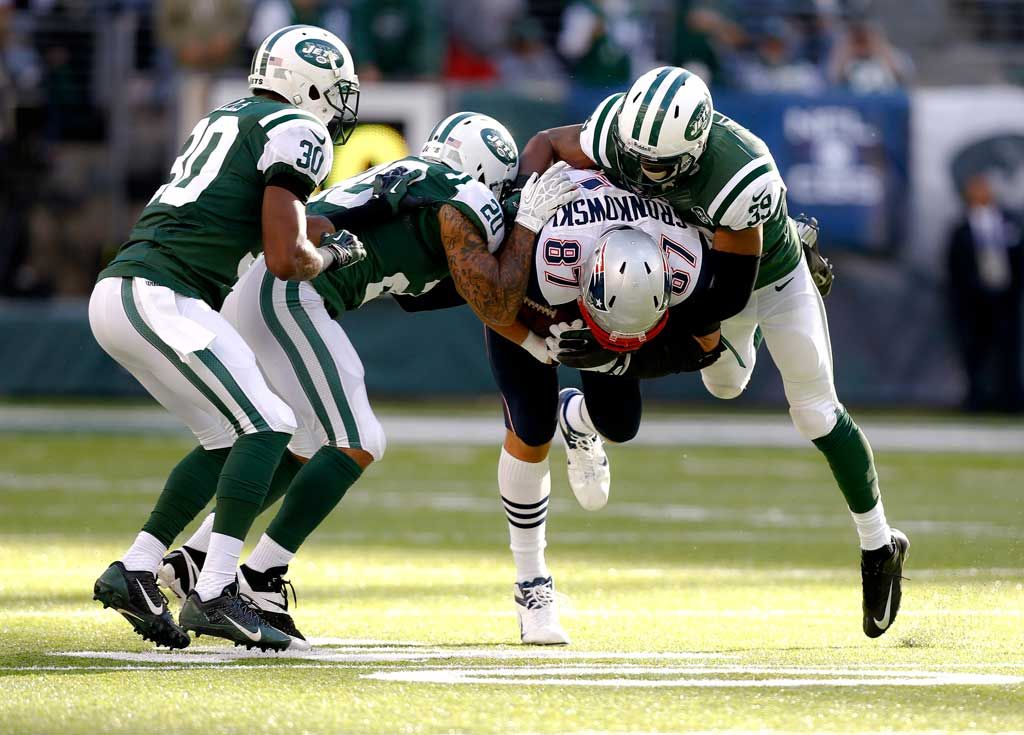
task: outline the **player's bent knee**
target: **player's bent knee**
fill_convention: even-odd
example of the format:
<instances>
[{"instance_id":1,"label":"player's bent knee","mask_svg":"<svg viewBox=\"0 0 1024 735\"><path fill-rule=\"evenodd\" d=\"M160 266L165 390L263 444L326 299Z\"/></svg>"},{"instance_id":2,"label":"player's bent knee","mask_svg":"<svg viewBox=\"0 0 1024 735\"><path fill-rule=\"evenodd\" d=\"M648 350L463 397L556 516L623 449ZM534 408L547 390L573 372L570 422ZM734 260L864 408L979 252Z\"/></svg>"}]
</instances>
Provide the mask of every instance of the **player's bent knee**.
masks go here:
<instances>
[{"instance_id":1,"label":"player's bent knee","mask_svg":"<svg viewBox=\"0 0 1024 735\"><path fill-rule=\"evenodd\" d=\"M835 428L842 406L830 398L806 405L790 408L790 415L796 430L806 439L810 441L826 436Z\"/></svg>"},{"instance_id":2,"label":"player's bent knee","mask_svg":"<svg viewBox=\"0 0 1024 735\"><path fill-rule=\"evenodd\" d=\"M345 454L359 465L360 469L364 470L372 464L375 458L370 452L363 449L359 449L344 447L339 447L338 450Z\"/></svg>"},{"instance_id":3,"label":"player's bent knee","mask_svg":"<svg viewBox=\"0 0 1024 735\"><path fill-rule=\"evenodd\" d=\"M379 461L383 458L387 446L386 435L380 422L375 419L371 422L366 422L360 428L360 440L361 448L371 457L373 461Z\"/></svg>"},{"instance_id":4,"label":"player's bent knee","mask_svg":"<svg viewBox=\"0 0 1024 735\"><path fill-rule=\"evenodd\" d=\"M704 378L704 385L710 394L719 399L728 400L734 399L740 396L743 392L746 386L745 381L742 385L713 383Z\"/></svg>"},{"instance_id":5,"label":"player's bent knee","mask_svg":"<svg viewBox=\"0 0 1024 735\"><path fill-rule=\"evenodd\" d=\"M630 441L635 438L638 432L640 424L639 416L636 420L629 419L608 424L599 421L593 418L595 426L602 438L613 443L625 443Z\"/></svg>"}]
</instances>

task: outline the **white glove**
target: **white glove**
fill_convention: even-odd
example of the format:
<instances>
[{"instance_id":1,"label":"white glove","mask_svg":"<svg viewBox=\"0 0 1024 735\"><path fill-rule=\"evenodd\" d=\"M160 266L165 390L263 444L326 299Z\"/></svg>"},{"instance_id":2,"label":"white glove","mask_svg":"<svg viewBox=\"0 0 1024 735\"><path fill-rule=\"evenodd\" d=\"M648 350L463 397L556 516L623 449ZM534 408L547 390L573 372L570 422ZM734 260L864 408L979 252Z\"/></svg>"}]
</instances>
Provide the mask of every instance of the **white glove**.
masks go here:
<instances>
[{"instance_id":1,"label":"white glove","mask_svg":"<svg viewBox=\"0 0 1024 735\"><path fill-rule=\"evenodd\" d=\"M519 345L542 364L550 365L557 364L550 356L545 340L531 331L528 331L526 336Z\"/></svg>"},{"instance_id":2,"label":"white glove","mask_svg":"<svg viewBox=\"0 0 1024 735\"><path fill-rule=\"evenodd\" d=\"M539 232L550 217L561 207L576 200L579 195L579 187L569 179L567 172L571 167L566 162L557 162L540 176L536 173L532 174L522 189L519 208L515 223L535 233Z\"/></svg>"},{"instance_id":3,"label":"white glove","mask_svg":"<svg viewBox=\"0 0 1024 735\"><path fill-rule=\"evenodd\" d=\"M569 330L580 329L584 328L584 323L582 319L577 319L570 323L562 322L550 325L549 330L551 336L544 339L546 347L548 359L555 363L559 362L557 356L559 345L558 339L562 332Z\"/></svg>"}]
</instances>

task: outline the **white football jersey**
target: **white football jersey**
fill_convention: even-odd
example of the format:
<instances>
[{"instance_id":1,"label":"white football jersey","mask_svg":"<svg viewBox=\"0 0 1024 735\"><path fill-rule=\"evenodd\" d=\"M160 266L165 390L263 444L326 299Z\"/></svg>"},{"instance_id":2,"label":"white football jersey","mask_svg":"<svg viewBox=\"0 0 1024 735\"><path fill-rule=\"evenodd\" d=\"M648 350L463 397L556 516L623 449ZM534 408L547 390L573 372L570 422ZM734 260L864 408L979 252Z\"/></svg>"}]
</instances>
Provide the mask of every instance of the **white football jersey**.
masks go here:
<instances>
[{"instance_id":1,"label":"white football jersey","mask_svg":"<svg viewBox=\"0 0 1024 735\"><path fill-rule=\"evenodd\" d=\"M581 198L558 210L540 232L535 252L534 281L531 289L549 305L556 306L576 300L580 293L580 273L587 256L596 246L602 234L611 227L626 225L643 230L665 249L672 278L672 293L669 306L675 306L690 297L700 285L702 264L710 244L702 233L682 221L667 202L661 199L645 199L617 187L601 172L590 170L572 170L568 176L583 189Z\"/></svg>"}]
</instances>

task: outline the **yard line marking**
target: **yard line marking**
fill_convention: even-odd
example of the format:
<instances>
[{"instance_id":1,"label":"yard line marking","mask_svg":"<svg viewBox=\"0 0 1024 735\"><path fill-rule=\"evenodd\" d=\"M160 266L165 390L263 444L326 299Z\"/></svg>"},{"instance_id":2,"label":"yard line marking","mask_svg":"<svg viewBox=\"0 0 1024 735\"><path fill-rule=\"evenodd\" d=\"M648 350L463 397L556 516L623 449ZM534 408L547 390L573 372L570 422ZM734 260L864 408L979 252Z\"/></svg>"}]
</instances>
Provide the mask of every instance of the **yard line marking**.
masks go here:
<instances>
[{"instance_id":1,"label":"yard line marking","mask_svg":"<svg viewBox=\"0 0 1024 735\"><path fill-rule=\"evenodd\" d=\"M624 446L743 446L805 448L809 444L794 429L783 409L771 416L745 414L727 411L700 415L656 416L645 419L636 440ZM869 418L861 423L877 451L1017 453L1024 444L1024 429L1011 424L997 425L961 420L925 422ZM0 430L12 432L59 432L155 434L188 435L175 418L158 408L94 408L31 406L8 406L0 408ZM392 444L451 444L471 446L499 446L505 431L502 422L495 417L479 415L448 416L442 415L405 415L385 412L379 417Z\"/></svg>"},{"instance_id":2,"label":"yard line marking","mask_svg":"<svg viewBox=\"0 0 1024 735\"><path fill-rule=\"evenodd\" d=\"M607 666L582 670L567 668L556 670L533 667L461 670L441 669L424 669L400 671L380 671L360 676L364 679L396 682L442 684L489 684L523 686L646 687L719 688L742 688L888 686L1010 686L1024 683L1024 676L928 671L877 671L860 672L843 669L823 669L825 676L817 678L803 678L789 675L788 667L714 667L668 668ZM773 674L769 678L755 679L702 677L698 678L605 678L583 679L577 677L586 674L600 676L628 674L689 675L716 674L720 673L750 674L755 673ZM560 678L551 674L564 674Z\"/></svg>"}]
</instances>

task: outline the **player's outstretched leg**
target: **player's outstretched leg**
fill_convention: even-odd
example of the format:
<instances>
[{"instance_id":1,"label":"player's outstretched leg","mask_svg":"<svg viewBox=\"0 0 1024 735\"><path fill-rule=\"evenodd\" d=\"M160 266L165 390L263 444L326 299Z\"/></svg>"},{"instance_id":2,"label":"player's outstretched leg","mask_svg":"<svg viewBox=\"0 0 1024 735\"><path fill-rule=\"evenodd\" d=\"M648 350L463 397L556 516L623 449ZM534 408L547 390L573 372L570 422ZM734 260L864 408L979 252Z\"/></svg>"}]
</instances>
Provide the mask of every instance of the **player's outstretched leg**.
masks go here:
<instances>
[{"instance_id":1,"label":"player's outstretched leg","mask_svg":"<svg viewBox=\"0 0 1024 735\"><path fill-rule=\"evenodd\" d=\"M311 648L291 617L287 592L290 584L284 577L295 554L308 537L327 517L374 459L374 453L360 449L325 446L316 451L296 475L285 495L282 505L239 573L240 590L259 608L262 616L293 639L291 649L304 650ZM377 457L383 455L383 446L373 446Z\"/></svg>"},{"instance_id":2,"label":"player's outstretched leg","mask_svg":"<svg viewBox=\"0 0 1024 735\"><path fill-rule=\"evenodd\" d=\"M182 546L170 552L162 559L156 575L160 584L171 591L179 599L184 601L192 591L204 564L209 547L215 517L215 513L210 513ZM264 512L283 496L291 482L303 465L293 454L286 452L278 465L260 512Z\"/></svg>"},{"instance_id":3,"label":"player's outstretched leg","mask_svg":"<svg viewBox=\"0 0 1024 735\"><path fill-rule=\"evenodd\" d=\"M826 459L853 518L861 548L863 630L870 638L882 635L895 620L901 601L901 575L909 543L904 535L889 526L882 501L874 458L867 438L840 402L834 384L831 347L824 307L806 264L802 262L779 281L780 289L771 284L755 292L765 340L781 373L793 423L798 432L813 443Z\"/></svg>"},{"instance_id":4,"label":"player's outstretched leg","mask_svg":"<svg viewBox=\"0 0 1024 735\"><path fill-rule=\"evenodd\" d=\"M509 528L510 544L516 567L517 581L514 587L514 598L522 643L536 645L568 644L570 639L560 624L553 580L545 561L547 507L550 494L550 470L547 458L537 462L529 462L517 459L503 447L498 465L498 485Z\"/></svg>"},{"instance_id":5,"label":"player's outstretched leg","mask_svg":"<svg viewBox=\"0 0 1024 735\"><path fill-rule=\"evenodd\" d=\"M890 527L886 518L879 488L873 454L865 434L841 406L835 411L836 425L824 436L813 439L813 443L826 457L835 479L846 500L859 537L861 554L863 631L868 636L874 638L883 635L895 620L901 601L902 572L910 544L905 534Z\"/></svg>"},{"instance_id":6,"label":"player's outstretched leg","mask_svg":"<svg viewBox=\"0 0 1024 735\"><path fill-rule=\"evenodd\" d=\"M111 564L94 583L94 598L102 603L104 608L111 607L121 614L144 639L171 648L186 648L190 642L187 633L171 618L166 599L157 587L155 575L148 571L130 571L119 561Z\"/></svg>"},{"instance_id":7,"label":"player's outstretched leg","mask_svg":"<svg viewBox=\"0 0 1024 735\"><path fill-rule=\"evenodd\" d=\"M582 392L575 388L564 388L558 394L558 424L566 449L569 484L581 507L587 510L598 510L607 503L610 489L610 466L600 437L590 418Z\"/></svg>"}]
</instances>

